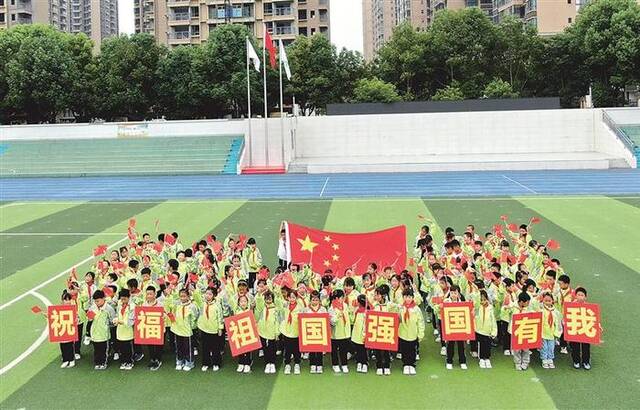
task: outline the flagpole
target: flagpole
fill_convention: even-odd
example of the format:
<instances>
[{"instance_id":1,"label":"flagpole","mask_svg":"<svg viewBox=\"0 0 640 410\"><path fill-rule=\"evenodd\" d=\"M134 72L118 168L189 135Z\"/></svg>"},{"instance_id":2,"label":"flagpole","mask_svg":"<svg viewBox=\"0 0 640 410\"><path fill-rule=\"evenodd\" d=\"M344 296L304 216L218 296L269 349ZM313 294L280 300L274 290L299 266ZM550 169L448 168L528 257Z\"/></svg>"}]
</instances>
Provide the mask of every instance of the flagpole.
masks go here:
<instances>
[{"instance_id":1,"label":"flagpole","mask_svg":"<svg viewBox=\"0 0 640 410\"><path fill-rule=\"evenodd\" d=\"M246 52L247 56L246 61L247 83L248 110L248 124L249 136L248 140L249 162L249 167L253 166L252 150L253 148L252 133L251 116L251 104L250 81L250 70L249 45L249 39L246 35Z\"/></svg>"},{"instance_id":2,"label":"flagpole","mask_svg":"<svg viewBox=\"0 0 640 410\"><path fill-rule=\"evenodd\" d=\"M283 90L282 67L282 50L284 46L281 39L279 41L279 69L280 101L280 113L281 137L280 141L281 145L281 156L283 168L285 166L284 149L284 120L283 97Z\"/></svg>"},{"instance_id":3,"label":"flagpole","mask_svg":"<svg viewBox=\"0 0 640 410\"><path fill-rule=\"evenodd\" d=\"M264 111L265 125L264 123L265 130L264 134L265 158L265 166L269 166L268 138L268 112L267 89L267 81L266 46L267 29L266 24L263 24L264 31L263 40L263 62L264 68L263 72L264 94Z\"/></svg>"}]
</instances>

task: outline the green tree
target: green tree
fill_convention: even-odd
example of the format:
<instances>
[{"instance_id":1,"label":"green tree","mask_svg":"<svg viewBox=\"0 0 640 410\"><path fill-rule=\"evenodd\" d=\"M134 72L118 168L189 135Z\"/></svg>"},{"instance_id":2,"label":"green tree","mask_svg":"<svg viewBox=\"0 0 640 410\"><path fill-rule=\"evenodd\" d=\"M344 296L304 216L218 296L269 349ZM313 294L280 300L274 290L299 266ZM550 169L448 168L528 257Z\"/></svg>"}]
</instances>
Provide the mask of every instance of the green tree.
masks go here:
<instances>
[{"instance_id":1,"label":"green tree","mask_svg":"<svg viewBox=\"0 0 640 410\"><path fill-rule=\"evenodd\" d=\"M67 41L73 60L73 64L70 73L73 79L71 87L69 91L70 97L67 107L73 112L78 122L87 122L96 117L99 103L96 90L98 74L98 67L96 58L93 55L93 43L83 32L75 35L66 35Z\"/></svg>"},{"instance_id":2,"label":"green tree","mask_svg":"<svg viewBox=\"0 0 640 410\"><path fill-rule=\"evenodd\" d=\"M335 83L340 85L336 89L335 95L337 102L343 102L348 101L353 97L355 88L360 80L368 76L368 68L361 53L348 50L344 48L337 54L336 63L338 75L338 79Z\"/></svg>"},{"instance_id":3,"label":"green tree","mask_svg":"<svg viewBox=\"0 0 640 410\"><path fill-rule=\"evenodd\" d=\"M374 71L385 81L395 85L405 100L419 99L428 95L430 87L428 81L432 74L432 66L427 64L425 60L427 39L425 33L419 32L408 23L404 23L395 28L391 38L379 51L375 63L376 67Z\"/></svg>"},{"instance_id":4,"label":"green tree","mask_svg":"<svg viewBox=\"0 0 640 410\"><path fill-rule=\"evenodd\" d=\"M509 16L506 18L502 19L497 27L497 50L495 63L498 67L499 77L507 80L514 91L521 92L525 90L536 66L538 56L542 47L542 42L535 29L530 25L526 24L524 20Z\"/></svg>"},{"instance_id":5,"label":"green tree","mask_svg":"<svg viewBox=\"0 0 640 410\"><path fill-rule=\"evenodd\" d=\"M510 83L502 80L503 79L496 78L486 85L483 93L485 97L491 99L514 98L518 98L518 93L514 92L512 87Z\"/></svg>"},{"instance_id":6,"label":"green tree","mask_svg":"<svg viewBox=\"0 0 640 410\"><path fill-rule=\"evenodd\" d=\"M31 123L54 122L57 114L68 107L71 97L70 92L74 84L75 63L68 42L69 36L57 31L50 26L38 25L24 25L0 33L0 93L3 117L5 121L22 118Z\"/></svg>"},{"instance_id":7,"label":"green tree","mask_svg":"<svg viewBox=\"0 0 640 410\"><path fill-rule=\"evenodd\" d=\"M292 79L287 89L288 93L295 95L297 102L300 106L303 114L318 113L323 113L328 103L339 101L340 90L339 75L336 62L337 58L335 48L323 34L316 34L310 37L300 36L287 48L288 55L292 72Z\"/></svg>"},{"instance_id":8,"label":"green tree","mask_svg":"<svg viewBox=\"0 0 640 410\"><path fill-rule=\"evenodd\" d=\"M163 115L169 119L181 119L198 118L200 114L198 107L200 102L198 98L200 85L195 82L194 62L202 52L202 48L190 47L177 47L166 55L160 62L157 70L158 114Z\"/></svg>"},{"instance_id":9,"label":"green tree","mask_svg":"<svg viewBox=\"0 0 640 410\"><path fill-rule=\"evenodd\" d=\"M358 81L353 94L353 102L360 103L388 103L400 101L402 100L393 84L387 83L375 77L370 79L361 79Z\"/></svg>"},{"instance_id":10,"label":"green tree","mask_svg":"<svg viewBox=\"0 0 640 410\"><path fill-rule=\"evenodd\" d=\"M575 37L576 45L583 54L585 63L589 70L591 78L594 83L594 105L599 106L621 105L624 101L623 87L627 84L640 80L640 7L635 0L600 0L588 2L580 11L575 23L568 31Z\"/></svg>"},{"instance_id":11,"label":"green tree","mask_svg":"<svg viewBox=\"0 0 640 410\"><path fill-rule=\"evenodd\" d=\"M166 53L166 49L157 45L153 36L146 34L135 34L131 36L124 35L107 39L102 43L100 55L98 59L98 71L97 90L99 98L99 112L101 117L107 120L112 120L118 117L127 117L134 120L140 120L153 117L153 113L157 99L157 80L156 75L161 58Z\"/></svg>"},{"instance_id":12,"label":"green tree","mask_svg":"<svg viewBox=\"0 0 640 410\"><path fill-rule=\"evenodd\" d=\"M436 91L436 92L432 98L432 100L437 101L453 101L464 100L465 98L464 94L461 89L457 81L453 81L452 83Z\"/></svg>"}]
</instances>

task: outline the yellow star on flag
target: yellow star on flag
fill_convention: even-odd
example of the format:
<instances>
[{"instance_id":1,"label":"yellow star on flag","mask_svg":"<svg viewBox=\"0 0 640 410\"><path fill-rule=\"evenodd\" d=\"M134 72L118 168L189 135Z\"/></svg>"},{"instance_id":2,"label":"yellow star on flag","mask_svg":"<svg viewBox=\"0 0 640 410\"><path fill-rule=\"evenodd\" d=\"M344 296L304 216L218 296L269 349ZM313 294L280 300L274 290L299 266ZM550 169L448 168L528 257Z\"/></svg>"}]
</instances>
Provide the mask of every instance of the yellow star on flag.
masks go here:
<instances>
[{"instance_id":1,"label":"yellow star on flag","mask_svg":"<svg viewBox=\"0 0 640 410\"><path fill-rule=\"evenodd\" d=\"M332 264L327 260L324 260L323 265L324 263L324 266L328 267Z\"/></svg>"},{"instance_id":2,"label":"yellow star on flag","mask_svg":"<svg viewBox=\"0 0 640 410\"><path fill-rule=\"evenodd\" d=\"M338 244L334 243L332 246L333 250L338 250L340 248Z\"/></svg>"},{"instance_id":3,"label":"yellow star on flag","mask_svg":"<svg viewBox=\"0 0 640 410\"><path fill-rule=\"evenodd\" d=\"M333 254L335 255L332 255L332 259L333 261L337 261L339 260L339 256L337 254Z\"/></svg>"},{"instance_id":4,"label":"yellow star on flag","mask_svg":"<svg viewBox=\"0 0 640 410\"><path fill-rule=\"evenodd\" d=\"M313 250L318 244L311 241L309 235L306 235L305 239L303 240L299 238L297 239L302 246L301 251L308 251L313 254Z\"/></svg>"},{"instance_id":5,"label":"yellow star on flag","mask_svg":"<svg viewBox=\"0 0 640 410\"><path fill-rule=\"evenodd\" d=\"M329 242L331 242L331 237L327 235L327 236L324 237L324 241Z\"/></svg>"}]
</instances>

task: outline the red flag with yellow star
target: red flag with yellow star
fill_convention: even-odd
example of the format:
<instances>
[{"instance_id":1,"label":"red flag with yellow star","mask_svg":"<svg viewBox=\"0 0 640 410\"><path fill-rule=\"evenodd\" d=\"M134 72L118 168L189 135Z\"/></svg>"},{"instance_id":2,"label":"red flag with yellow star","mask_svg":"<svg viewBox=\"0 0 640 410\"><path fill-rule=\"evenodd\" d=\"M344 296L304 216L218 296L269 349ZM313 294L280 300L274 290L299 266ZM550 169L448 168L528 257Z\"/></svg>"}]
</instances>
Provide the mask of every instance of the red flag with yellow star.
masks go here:
<instances>
[{"instance_id":1,"label":"red flag with yellow star","mask_svg":"<svg viewBox=\"0 0 640 410\"><path fill-rule=\"evenodd\" d=\"M406 253L406 227L402 225L375 232L361 233L343 233L329 232L288 222L287 227L287 242L292 263L311 264L315 271L323 271L330 268L335 272L350 268L354 269L358 273L363 273L370 262L376 262L380 268L390 265L394 270L399 271L405 268L407 258Z\"/></svg>"}]
</instances>

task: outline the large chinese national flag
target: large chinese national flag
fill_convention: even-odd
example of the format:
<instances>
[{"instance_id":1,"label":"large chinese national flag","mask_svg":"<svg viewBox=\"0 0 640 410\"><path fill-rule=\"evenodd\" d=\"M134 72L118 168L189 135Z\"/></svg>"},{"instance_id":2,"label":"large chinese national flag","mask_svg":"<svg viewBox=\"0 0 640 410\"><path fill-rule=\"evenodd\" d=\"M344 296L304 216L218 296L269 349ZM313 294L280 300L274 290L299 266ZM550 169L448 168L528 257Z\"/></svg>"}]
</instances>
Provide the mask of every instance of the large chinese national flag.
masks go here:
<instances>
[{"instance_id":1,"label":"large chinese national flag","mask_svg":"<svg viewBox=\"0 0 640 410\"><path fill-rule=\"evenodd\" d=\"M287 227L287 241L289 248L292 263L311 263L317 272L330 268L335 272L351 267L358 273L363 273L370 262L376 262L381 269L385 266L391 266L397 271L404 269L406 262L406 227L402 225L375 232L361 233L343 233L329 232L288 222Z\"/></svg>"}]
</instances>

